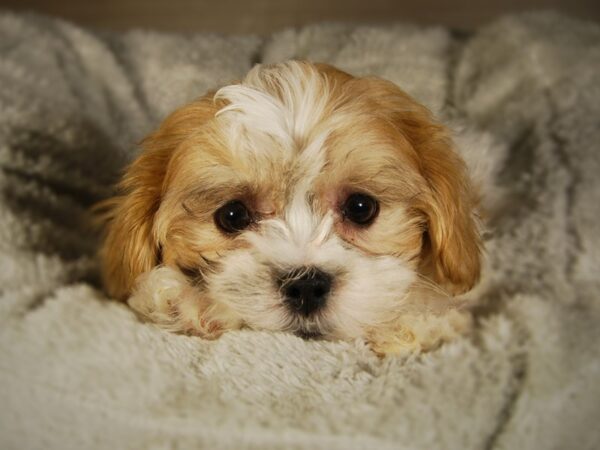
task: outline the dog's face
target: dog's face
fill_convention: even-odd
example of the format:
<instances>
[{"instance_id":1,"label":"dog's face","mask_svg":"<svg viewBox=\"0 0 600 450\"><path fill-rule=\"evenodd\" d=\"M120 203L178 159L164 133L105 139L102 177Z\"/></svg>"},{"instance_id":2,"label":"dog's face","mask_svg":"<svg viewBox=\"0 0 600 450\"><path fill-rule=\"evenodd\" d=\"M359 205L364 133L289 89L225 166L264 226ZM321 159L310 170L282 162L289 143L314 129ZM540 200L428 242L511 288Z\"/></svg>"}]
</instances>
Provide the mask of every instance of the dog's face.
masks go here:
<instances>
[{"instance_id":1,"label":"dog's face","mask_svg":"<svg viewBox=\"0 0 600 450\"><path fill-rule=\"evenodd\" d=\"M143 152L127 171L121 186L122 194L108 201L110 217L103 252L106 285L112 295L126 299L134 293L133 307L151 319L167 321L170 328L203 334L244 326L258 329L291 331L304 336L354 338L419 308L418 292L425 288L457 294L469 290L477 281L480 268L480 238L474 218L475 197L463 163L454 150L446 129L434 121L428 111L391 83L376 78L356 78L329 66L292 62L253 69L241 83L225 87L173 113L143 144ZM152 291L173 292L164 305L159 305Z\"/></svg>"}]
</instances>

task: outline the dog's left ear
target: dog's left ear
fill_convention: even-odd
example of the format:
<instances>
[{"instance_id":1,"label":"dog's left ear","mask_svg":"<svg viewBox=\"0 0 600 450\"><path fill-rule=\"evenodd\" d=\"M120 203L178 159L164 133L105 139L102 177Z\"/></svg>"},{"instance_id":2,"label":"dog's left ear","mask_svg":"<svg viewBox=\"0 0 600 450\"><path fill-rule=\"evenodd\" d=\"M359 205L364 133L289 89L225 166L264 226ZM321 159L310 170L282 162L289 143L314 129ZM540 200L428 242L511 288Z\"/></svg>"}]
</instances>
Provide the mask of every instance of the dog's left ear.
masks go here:
<instances>
[{"instance_id":1,"label":"dog's left ear","mask_svg":"<svg viewBox=\"0 0 600 450\"><path fill-rule=\"evenodd\" d=\"M417 200L418 207L427 218L427 229L424 234L422 262L421 270L452 294L461 294L471 289L479 280L481 268L481 237L476 212L477 197L468 176L465 164L453 148L451 140L446 136L445 130L434 126L430 131L432 139L421 143L421 147L417 150L420 157L422 174L427 181L429 190Z\"/></svg>"},{"instance_id":2,"label":"dog's left ear","mask_svg":"<svg viewBox=\"0 0 600 450\"><path fill-rule=\"evenodd\" d=\"M461 294L471 289L479 281L481 266L481 237L476 212L478 198L469 178L466 165L455 149L447 128L435 121L429 110L417 102L392 83L382 79L362 79L368 83L381 109L413 149L409 149L421 175L426 180L426 186L415 199L414 207L424 215L427 226L424 235L420 271L452 294Z\"/></svg>"}]
</instances>

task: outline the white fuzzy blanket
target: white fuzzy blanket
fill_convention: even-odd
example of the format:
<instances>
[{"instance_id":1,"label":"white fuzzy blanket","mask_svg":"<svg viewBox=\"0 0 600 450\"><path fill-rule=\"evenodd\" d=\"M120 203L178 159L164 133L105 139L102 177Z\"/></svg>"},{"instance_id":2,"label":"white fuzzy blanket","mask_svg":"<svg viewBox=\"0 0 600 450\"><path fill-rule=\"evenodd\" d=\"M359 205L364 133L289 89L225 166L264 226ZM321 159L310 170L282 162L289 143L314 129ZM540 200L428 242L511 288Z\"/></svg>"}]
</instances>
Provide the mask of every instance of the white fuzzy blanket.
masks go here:
<instances>
[{"instance_id":1,"label":"white fuzzy blanket","mask_svg":"<svg viewBox=\"0 0 600 450\"><path fill-rule=\"evenodd\" d=\"M133 32L119 35L93 33L60 21L5 13L0 20L0 449L189 449L193 448L412 449L589 449L600 446L600 281L600 27L550 14L535 14L502 19L467 37L441 29L401 25L388 27L316 26L279 33L268 39ZM85 226L87 206L106 195L120 168L134 155L134 144L170 110L216 84L242 76L256 61L270 62L294 57L330 62L356 74L375 73L396 82L436 111L445 111L493 134L507 148L497 182L508 193L489 244L489 268L481 291L476 334L423 356L378 358L362 343L306 342L291 335L244 331L232 332L215 341L170 334L138 321L124 305L107 301L97 286L94 233Z\"/></svg>"}]
</instances>

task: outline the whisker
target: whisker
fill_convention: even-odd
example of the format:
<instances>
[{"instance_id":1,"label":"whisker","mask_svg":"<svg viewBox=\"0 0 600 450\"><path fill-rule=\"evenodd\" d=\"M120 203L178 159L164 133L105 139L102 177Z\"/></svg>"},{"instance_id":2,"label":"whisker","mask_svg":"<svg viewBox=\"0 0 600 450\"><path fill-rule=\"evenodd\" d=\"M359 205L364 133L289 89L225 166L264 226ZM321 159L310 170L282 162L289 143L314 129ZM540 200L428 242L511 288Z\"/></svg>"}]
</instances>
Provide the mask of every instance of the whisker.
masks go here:
<instances>
[{"instance_id":1,"label":"whisker","mask_svg":"<svg viewBox=\"0 0 600 450\"><path fill-rule=\"evenodd\" d=\"M422 274L417 273L418 278L416 284L419 287L425 288L430 290L438 294L448 297L452 297L452 295L446 290Z\"/></svg>"}]
</instances>

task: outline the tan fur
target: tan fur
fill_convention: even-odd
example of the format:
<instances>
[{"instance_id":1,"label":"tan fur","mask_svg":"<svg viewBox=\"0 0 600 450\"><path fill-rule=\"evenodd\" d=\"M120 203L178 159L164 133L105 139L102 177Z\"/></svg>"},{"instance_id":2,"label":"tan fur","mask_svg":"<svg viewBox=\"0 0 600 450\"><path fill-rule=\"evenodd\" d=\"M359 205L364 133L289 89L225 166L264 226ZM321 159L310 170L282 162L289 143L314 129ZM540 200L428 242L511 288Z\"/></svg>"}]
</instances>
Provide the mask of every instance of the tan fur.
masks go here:
<instances>
[{"instance_id":1,"label":"tan fur","mask_svg":"<svg viewBox=\"0 0 600 450\"><path fill-rule=\"evenodd\" d=\"M416 102L391 82L373 78L355 80L353 84L360 87L356 90L369 98L375 108L394 125L401 136L396 136L397 148L411 164L405 166L417 171L426 182L426 186L419 186L418 192L411 200L413 207L425 216L427 225L420 269L428 276L454 294L464 293L472 288L479 279L480 267L481 240L474 212L477 205L477 196L470 182L465 165L454 149L447 129L436 121L425 107ZM413 179L409 183L416 187L419 181ZM395 183L389 179L389 184Z\"/></svg>"},{"instance_id":2,"label":"tan fur","mask_svg":"<svg viewBox=\"0 0 600 450\"><path fill-rule=\"evenodd\" d=\"M472 288L479 278L481 242L475 216L476 196L463 163L455 151L447 130L435 121L428 110L391 83L377 78L357 78L324 64L297 63L307 78L316 73L318 85L328 99L316 123L304 136L294 135L295 145L299 150L325 132L325 164L316 177L308 194L313 208L323 216L332 213L336 235L364 255L371 257L394 256L419 273L438 292L463 293ZM105 284L109 293L118 299L127 299L132 293L138 278L160 264L176 271L196 273L197 287L165 291L164 304L157 306L160 295L151 301L137 293L130 303L138 312L177 331L207 335L243 325L245 320L231 312L210 295L204 282L207 275L220 272L223 257L250 245L243 233L238 236L225 235L214 225L213 214L220 206L233 199L242 200L254 213L255 221L250 230L260 230L262 220L281 217L299 184L310 175L298 168L298 154L289 159L272 150L268 158L247 150L236 153L230 147L232 135L217 114L227 103L209 93L201 99L180 109L167 118L157 131L143 141L141 154L126 171L117 196L101 205L107 210L106 237L101 251ZM413 347L430 348L468 328L464 314L453 312L444 324L443 314L432 313L435 319L427 323L427 316L415 311L398 315L394 322L364 331L378 351L384 352ZM340 209L347 194L359 191L377 198L380 204L379 216L369 227L356 227L341 216ZM277 78L277 65L259 82L273 98L285 100L286 90ZM263 145L277 147L278 143L266 140ZM179 291L185 292L178 301L172 298ZM169 275L170 279L179 280L179 275Z\"/></svg>"},{"instance_id":3,"label":"tan fur","mask_svg":"<svg viewBox=\"0 0 600 450\"><path fill-rule=\"evenodd\" d=\"M167 166L174 151L200 127L202 123L212 117L218 108L212 101L213 92L201 99L171 114L164 122L159 129L143 140L140 156L126 169L124 177L118 186L119 194L97 206L98 210L103 212L102 219L106 224L106 233L100 256L103 263L103 277L107 292L116 298L125 300L131 293L136 278L158 264L161 250L153 232L154 220L163 196L163 183L167 170Z\"/></svg>"}]
</instances>

